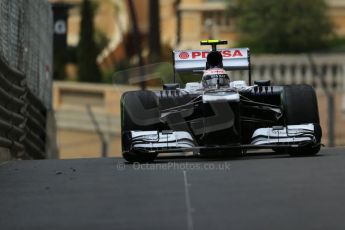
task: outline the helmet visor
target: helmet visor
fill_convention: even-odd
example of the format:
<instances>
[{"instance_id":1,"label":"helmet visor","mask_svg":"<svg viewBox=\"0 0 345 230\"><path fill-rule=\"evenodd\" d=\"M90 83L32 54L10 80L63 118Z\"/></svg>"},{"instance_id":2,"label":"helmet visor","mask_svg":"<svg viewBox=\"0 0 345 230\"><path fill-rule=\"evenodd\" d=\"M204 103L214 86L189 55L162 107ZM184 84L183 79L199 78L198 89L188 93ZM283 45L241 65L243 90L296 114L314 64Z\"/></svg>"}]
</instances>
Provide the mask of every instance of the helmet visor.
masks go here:
<instances>
[{"instance_id":1,"label":"helmet visor","mask_svg":"<svg viewBox=\"0 0 345 230\"><path fill-rule=\"evenodd\" d=\"M229 86L230 81L228 76L226 75L228 74L213 74L211 75L206 75L204 76L202 81L204 88L216 88L218 84L220 87Z\"/></svg>"}]
</instances>

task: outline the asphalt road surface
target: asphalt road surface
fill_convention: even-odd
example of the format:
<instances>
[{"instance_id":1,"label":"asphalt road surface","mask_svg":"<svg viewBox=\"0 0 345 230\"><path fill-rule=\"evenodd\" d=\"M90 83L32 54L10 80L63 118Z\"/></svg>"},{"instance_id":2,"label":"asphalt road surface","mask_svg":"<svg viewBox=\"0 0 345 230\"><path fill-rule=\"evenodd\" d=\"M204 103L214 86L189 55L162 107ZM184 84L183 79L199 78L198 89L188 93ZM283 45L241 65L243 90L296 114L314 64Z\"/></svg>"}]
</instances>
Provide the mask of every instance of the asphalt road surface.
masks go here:
<instances>
[{"instance_id":1,"label":"asphalt road surface","mask_svg":"<svg viewBox=\"0 0 345 230\"><path fill-rule=\"evenodd\" d=\"M215 160L190 157L160 158L153 164L131 165L118 158L63 160L24 161L4 163L0 167L0 230L15 229L71 229L75 230L100 229L230 229L321 229L345 229L345 148L329 149L325 148L318 157L297 157L293 158L283 155L275 155L270 153L252 154L236 159Z\"/></svg>"}]
</instances>

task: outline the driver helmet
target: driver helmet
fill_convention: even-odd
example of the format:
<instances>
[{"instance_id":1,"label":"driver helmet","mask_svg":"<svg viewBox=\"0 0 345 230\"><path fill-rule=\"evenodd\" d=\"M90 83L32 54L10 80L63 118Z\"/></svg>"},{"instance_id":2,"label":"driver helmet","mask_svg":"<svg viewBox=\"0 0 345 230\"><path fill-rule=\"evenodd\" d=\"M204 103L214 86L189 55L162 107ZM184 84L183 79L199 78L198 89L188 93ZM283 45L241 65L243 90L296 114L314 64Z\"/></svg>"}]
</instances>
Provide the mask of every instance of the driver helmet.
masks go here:
<instances>
[{"instance_id":1,"label":"driver helmet","mask_svg":"<svg viewBox=\"0 0 345 230\"><path fill-rule=\"evenodd\" d=\"M220 88L229 87L230 81L230 79L228 75L224 69L220 68L213 68L204 71L202 79L202 84L204 88Z\"/></svg>"}]
</instances>

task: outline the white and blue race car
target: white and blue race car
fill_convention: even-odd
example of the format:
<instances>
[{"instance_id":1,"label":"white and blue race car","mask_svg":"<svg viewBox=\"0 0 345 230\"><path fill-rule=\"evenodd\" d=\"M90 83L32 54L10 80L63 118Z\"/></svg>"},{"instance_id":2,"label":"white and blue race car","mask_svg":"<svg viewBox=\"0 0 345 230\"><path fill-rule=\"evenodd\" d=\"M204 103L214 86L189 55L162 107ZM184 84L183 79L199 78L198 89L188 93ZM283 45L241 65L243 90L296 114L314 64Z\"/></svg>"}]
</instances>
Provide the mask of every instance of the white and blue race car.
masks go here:
<instances>
[{"instance_id":1,"label":"white and blue race car","mask_svg":"<svg viewBox=\"0 0 345 230\"><path fill-rule=\"evenodd\" d=\"M217 45L228 43L226 41L216 40L201 41L201 45L212 45L212 50L192 50L174 51L174 72L202 72L200 82L189 82L182 89L178 83L164 84L162 90L156 92L150 91L132 91L124 93L121 99L121 115L122 155L128 162L147 162L152 161L160 154L176 152L191 152L204 156L223 156L242 153L249 149L272 149L276 152L284 152L294 155L315 155L320 151L322 130L320 126L317 99L314 89L308 85L286 85L282 86L272 85L269 80L256 80L251 86L251 72L250 53L248 48L217 49ZM248 70L249 81L232 81L228 73L237 70Z\"/></svg>"}]
</instances>

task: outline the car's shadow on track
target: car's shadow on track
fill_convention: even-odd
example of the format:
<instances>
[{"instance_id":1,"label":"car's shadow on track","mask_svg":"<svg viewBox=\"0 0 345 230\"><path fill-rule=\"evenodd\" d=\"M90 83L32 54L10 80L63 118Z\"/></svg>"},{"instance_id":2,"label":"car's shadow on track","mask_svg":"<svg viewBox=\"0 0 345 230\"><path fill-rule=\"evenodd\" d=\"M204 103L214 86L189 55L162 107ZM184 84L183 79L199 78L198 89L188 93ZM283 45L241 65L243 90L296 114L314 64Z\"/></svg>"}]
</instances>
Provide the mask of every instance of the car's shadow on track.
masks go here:
<instances>
[{"instance_id":1,"label":"car's shadow on track","mask_svg":"<svg viewBox=\"0 0 345 230\"><path fill-rule=\"evenodd\" d=\"M256 160L269 159L277 159L294 158L298 159L299 158L314 158L323 157L326 155L320 154L313 156L290 156L289 154L285 153L279 153L271 152L267 151L269 152L251 152L244 154L240 156L232 156L232 155L221 157L213 157L209 156L207 157L195 155L182 155L170 156L172 155L166 156L159 156L154 160L156 161L149 163L152 164L161 164L174 162L176 163L180 163L211 162L234 161ZM132 163L128 163L126 164L130 164Z\"/></svg>"}]
</instances>

